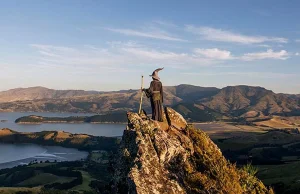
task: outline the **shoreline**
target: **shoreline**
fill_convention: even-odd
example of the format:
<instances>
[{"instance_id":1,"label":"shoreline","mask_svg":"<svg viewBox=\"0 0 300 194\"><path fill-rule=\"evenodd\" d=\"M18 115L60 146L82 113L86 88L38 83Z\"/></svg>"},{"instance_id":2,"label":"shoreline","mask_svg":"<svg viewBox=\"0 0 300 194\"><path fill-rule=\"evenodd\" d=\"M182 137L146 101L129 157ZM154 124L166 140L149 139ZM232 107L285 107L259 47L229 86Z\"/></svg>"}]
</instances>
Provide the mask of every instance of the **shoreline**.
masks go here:
<instances>
[{"instance_id":1,"label":"shoreline","mask_svg":"<svg viewBox=\"0 0 300 194\"><path fill-rule=\"evenodd\" d=\"M33 125L50 124L128 124L125 122L75 122L59 121L45 121L41 122L14 122L17 124L23 125L21 124L28 125Z\"/></svg>"},{"instance_id":2,"label":"shoreline","mask_svg":"<svg viewBox=\"0 0 300 194\"><path fill-rule=\"evenodd\" d=\"M127 123L127 119L125 118L125 114L119 114L113 115L115 114L111 115L102 115L82 116L69 116L65 117L55 116L43 116L33 115L23 116L16 119L15 122L17 124L39 124L48 123L53 124L58 123L58 124L62 123L79 124L85 123L96 124L109 124L107 123L116 124L123 124Z\"/></svg>"},{"instance_id":3,"label":"shoreline","mask_svg":"<svg viewBox=\"0 0 300 194\"><path fill-rule=\"evenodd\" d=\"M44 163L47 161L51 162L76 161L87 158L89 153L88 151L83 151L76 148L67 148L59 145L47 146L42 145L33 143L17 143L18 146L19 145L32 145L44 148L46 151L42 153L37 153L33 156L30 156L26 158L22 158L6 162L0 163L0 169L11 168L21 165L27 165L33 162L36 163L40 163L41 161ZM16 144L4 143L0 143L0 148L1 146L2 145L16 145ZM76 152L77 153L72 153L72 152ZM23 150L18 150L21 151ZM26 150L29 151L31 150ZM69 153L71 152L72 154ZM75 158L73 157L76 156Z\"/></svg>"}]
</instances>

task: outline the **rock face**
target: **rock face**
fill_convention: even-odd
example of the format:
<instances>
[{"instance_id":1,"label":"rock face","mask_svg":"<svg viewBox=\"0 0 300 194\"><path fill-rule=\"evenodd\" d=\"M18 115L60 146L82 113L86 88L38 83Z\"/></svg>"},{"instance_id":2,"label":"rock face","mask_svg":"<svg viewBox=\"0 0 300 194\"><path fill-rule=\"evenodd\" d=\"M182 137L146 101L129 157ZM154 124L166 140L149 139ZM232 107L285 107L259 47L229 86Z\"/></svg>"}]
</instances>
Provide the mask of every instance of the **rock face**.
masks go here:
<instances>
[{"instance_id":1,"label":"rock face","mask_svg":"<svg viewBox=\"0 0 300 194\"><path fill-rule=\"evenodd\" d=\"M127 128L124 132L117 157L114 166L115 170L114 174L113 185L114 193L147 194L158 194L162 193L169 194L204 193L257 193L261 194L268 193L273 193L273 191L265 187L262 182L252 175L244 170L238 169L224 158L220 150L203 131L195 129L191 126L188 126L182 116L170 108L165 108L166 117L164 122L158 122L141 118L138 114L129 112L128 115L128 124Z\"/></svg>"}]
</instances>

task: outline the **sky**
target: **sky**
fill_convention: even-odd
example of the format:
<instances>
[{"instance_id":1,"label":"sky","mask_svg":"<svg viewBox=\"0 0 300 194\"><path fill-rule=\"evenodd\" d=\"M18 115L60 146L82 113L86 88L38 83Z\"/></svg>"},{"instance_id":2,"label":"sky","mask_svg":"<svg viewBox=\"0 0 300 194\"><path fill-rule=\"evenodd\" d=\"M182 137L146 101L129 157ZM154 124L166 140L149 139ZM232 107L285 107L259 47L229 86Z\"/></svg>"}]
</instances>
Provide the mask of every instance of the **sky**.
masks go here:
<instances>
[{"instance_id":1,"label":"sky","mask_svg":"<svg viewBox=\"0 0 300 194\"><path fill-rule=\"evenodd\" d=\"M148 76L157 68L164 66L164 70L159 72L163 85L170 85L189 84L208 87L216 87L220 88L231 85L242 85L261 86L279 93L300 93L300 14L299 10L300 1L294 0L285 1L273 0L227 0L194 1L154 0L148 1L134 0L120 1L110 0L48 0L3 0L0 4L0 90L23 87L42 86L55 89L77 89L107 91L139 88L141 83L141 74L145 76L145 88L152 79Z\"/></svg>"}]
</instances>

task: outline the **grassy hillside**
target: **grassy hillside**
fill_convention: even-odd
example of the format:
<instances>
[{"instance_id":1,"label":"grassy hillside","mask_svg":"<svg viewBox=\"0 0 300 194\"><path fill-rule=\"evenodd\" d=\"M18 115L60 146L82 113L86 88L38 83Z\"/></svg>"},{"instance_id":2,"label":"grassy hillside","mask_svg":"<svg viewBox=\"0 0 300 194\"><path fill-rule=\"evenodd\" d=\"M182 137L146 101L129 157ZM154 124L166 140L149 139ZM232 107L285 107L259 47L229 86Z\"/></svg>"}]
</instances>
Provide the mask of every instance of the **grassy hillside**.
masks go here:
<instances>
[{"instance_id":1,"label":"grassy hillside","mask_svg":"<svg viewBox=\"0 0 300 194\"><path fill-rule=\"evenodd\" d=\"M256 176L265 184L272 187L276 193L284 194L293 193L299 193L300 189L300 185L298 184L299 176L298 172L300 165L299 149L300 145L300 134L287 131L280 131L274 130L267 132L252 131L247 131L236 133L232 132L227 134L222 132L218 135L215 134L212 136L214 141L222 151L226 158L240 166L246 165L250 163L257 168Z\"/></svg>"}]
</instances>

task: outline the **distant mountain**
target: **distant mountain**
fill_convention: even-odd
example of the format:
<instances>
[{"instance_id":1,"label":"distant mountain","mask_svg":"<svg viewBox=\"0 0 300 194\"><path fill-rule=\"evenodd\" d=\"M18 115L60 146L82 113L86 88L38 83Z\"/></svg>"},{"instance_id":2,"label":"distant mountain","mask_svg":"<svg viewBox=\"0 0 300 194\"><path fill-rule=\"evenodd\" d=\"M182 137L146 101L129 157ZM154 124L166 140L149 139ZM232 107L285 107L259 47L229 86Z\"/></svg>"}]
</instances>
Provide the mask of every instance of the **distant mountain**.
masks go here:
<instances>
[{"instance_id":1,"label":"distant mountain","mask_svg":"<svg viewBox=\"0 0 300 194\"><path fill-rule=\"evenodd\" d=\"M184 116L188 121L193 122L199 122L214 121L223 119L227 119L227 117L222 114L215 111L211 109L200 104L186 103L181 103L171 107L175 110Z\"/></svg>"},{"instance_id":2,"label":"distant mountain","mask_svg":"<svg viewBox=\"0 0 300 194\"><path fill-rule=\"evenodd\" d=\"M281 114L288 113L299 112L300 108L299 98L284 94L276 94L270 90L261 87L241 86L229 86L220 90L219 93L213 96L208 100L202 101L201 103L206 106L218 112L234 116L240 116L250 111L254 111L261 112L265 115L276 114Z\"/></svg>"},{"instance_id":3,"label":"distant mountain","mask_svg":"<svg viewBox=\"0 0 300 194\"><path fill-rule=\"evenodd\" d=\"M0 102L28 101L29 100L51 99L55 99L70 98L78 96L83 96L99 94L117 94L115 93L126 94L139 93L139 90L125 90L106 92L93 91L75 90L56 90L38 86L39 87L18 88L0 92ZM168 97L173 98L177 97L177 100L184 99L190 101L199 99L211 96L217 93L220 89L213 87L202 87L184 84L176 86L168 86L164 87L164 89L168 100Z\"/></svg>"},{"instance_id":4,"label":"distant mountain","mask_svg":"<svg viewBox=\"0 0 300 194\"><path fill-rule=\"evenodd\" d=\"M188 85L179 85L177 86L168 86L164 87L164 105L171 106L186 117L194 121L211 120L229 117L258 117L263 118L270 115L300 115L300 95L278 94L261 87L245 86L230 86L220 89L212 87L203 87ZM0 92L0 111L39 112L82 112L103 113L114 112L135 111L138 109L141 94L139 90L126 90L110 92L103 92L76 90L54 90L38 87L23 89L15 89L4 92ZM150 105L149 100L144 97L143 104L143 108L150 113Z\"/></svg>"},{"instance_id":5,"label":"distant mountain","mask_svg":"<svg viewBox=\"0 0 300 194\"><path fill-rule=\"evenodd\" d=\"M53 112L88 112L105 113L111 111L115 111L134 110L138 108L141 94L139 90L125 90L109 92L93 92L78 90L55 90L38 87L33 88L19 89L15 89L3 92L0 92L0 111L25 111L42 112L46 111ZM182 101L190 101L204 98L216 93L220 90L216 88L209 88L187 85L181 85L177 86L168 86L164 87L164 104L170 106L178 103ZM145 98L143 102L143 106L148 112L150 109L150 101Z\"/></svg>"},{"instance_id":6,"label":"distant mountain","mask_svg":"<svg viewBox=\"0 0 300 194\"><path fill-rule=\"evenodd\" d=\"M188 97L193 100L183 98L183 101L172 107L190 121L208 121L224 119L244 118L248 120L268 119L270 115L295 116L300 116L300 95L278 94L264 88L260 87L246 86L243 85L239 86L229 86L220 90L212 91L217 94L209 96L202 97L200 92Z\"/></svg>"},{"instance_id":7,"label":"distant mountain","mask_svg":"<svg viewBox=\"0 0 300 194\"><path fill-rule=\"evenodd\" d=\"M203 87L190 85L184 84L180 84L182 85L175 86L171 87L173 86L165 87L164 89L167 93L171 93L173 95L178 97L186 102L194 102L195 100L199 100L201 99L210 97L216 94L220 91L220 89L213 87Z\"/></svg>"},{"instance_id":8,"label":"distant mountain","mask_svg":"<svg viewBox=\"0 0 300 194\"><path fill-rule=\"evenodd\" d=\"M28 88L19 88L13 89L6 91L0 92L0 102L4 102L23 101L29 100L48 99L54 99L67 98L77 96L87 95L94 94L98 94L99 92L94 91L74 90L58 90L50 89L43 87L32 87Z\"/></svg>"}]
</instances>

